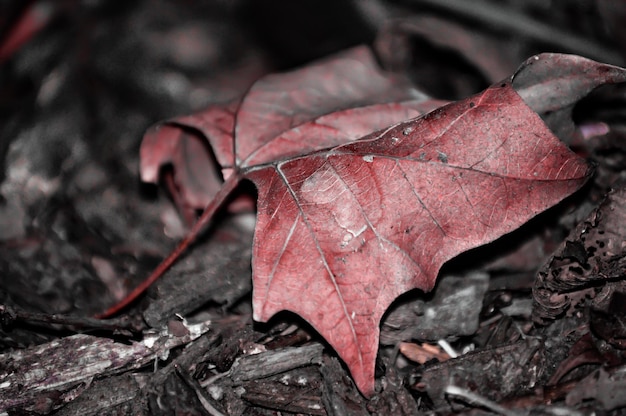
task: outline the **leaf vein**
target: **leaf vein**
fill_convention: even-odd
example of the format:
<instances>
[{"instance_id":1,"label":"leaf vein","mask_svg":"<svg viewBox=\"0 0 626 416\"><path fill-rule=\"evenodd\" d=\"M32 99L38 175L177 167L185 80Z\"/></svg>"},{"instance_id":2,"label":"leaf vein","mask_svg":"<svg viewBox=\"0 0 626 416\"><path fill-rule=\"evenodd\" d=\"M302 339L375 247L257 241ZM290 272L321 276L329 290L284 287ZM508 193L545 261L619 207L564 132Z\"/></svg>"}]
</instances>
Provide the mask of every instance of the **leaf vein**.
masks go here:
<instances>
[{"instance_id":1,"label":"leaf vein","mask_svg":"<svg viewBox=\"0 0 626 416\"><path fill-rule=\"evenodd\" d=\"M343 309L343 313L348 322L355 347L359 345L358 337L344 299L340 290L337 282L328 262L318 239L305 213L295 192L284 173L280 168L280 165L275 168L281 177L295 202L304 223L312 237L323 264L334 287L336 293L341 303ZM360 348L357 348L359 361L363 365L363 357Z\"/></svg>"}]
</instances>

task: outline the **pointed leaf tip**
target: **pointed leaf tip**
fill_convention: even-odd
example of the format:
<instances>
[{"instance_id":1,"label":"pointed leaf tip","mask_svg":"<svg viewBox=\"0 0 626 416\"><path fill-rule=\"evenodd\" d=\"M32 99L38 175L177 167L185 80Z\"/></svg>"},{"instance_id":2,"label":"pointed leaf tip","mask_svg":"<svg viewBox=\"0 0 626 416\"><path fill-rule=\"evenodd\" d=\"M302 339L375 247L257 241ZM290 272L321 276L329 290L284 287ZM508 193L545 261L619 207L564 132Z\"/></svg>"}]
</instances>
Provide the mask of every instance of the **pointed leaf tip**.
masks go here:
<instances>
[{"instance_id":1,"label":"pointed leaf tip","mask_svg":"<svg viewBox=\"0 0 626 416\"><path fill-rule=\"evenodd\" d=\"M523 63L512 77L513 86L527 104L537 113L543 113L568 107L587 95L594 89L601 85L626 82L626 69L619 67L594 61L590 59L575 55L552 53L543 53L530 58Z\"/></svg>"}]
</instances>

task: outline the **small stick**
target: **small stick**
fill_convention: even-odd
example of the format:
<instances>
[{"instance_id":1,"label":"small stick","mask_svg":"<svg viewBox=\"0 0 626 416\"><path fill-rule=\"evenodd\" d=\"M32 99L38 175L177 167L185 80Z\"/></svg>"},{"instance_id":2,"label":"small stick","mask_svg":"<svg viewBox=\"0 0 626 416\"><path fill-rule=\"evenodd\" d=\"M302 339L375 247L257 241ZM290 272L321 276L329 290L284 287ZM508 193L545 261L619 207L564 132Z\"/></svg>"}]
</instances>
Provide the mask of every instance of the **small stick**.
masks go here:
<instances>
[{"instance_id":1,"label":"small stick","mask_svg":"<svg viewBox=\"0 0 626 416\"><path fill-rule=\"evenodd\" d=\"M490 410L495 413L502 415L509 416L521 415L521 413L505 408L492 401L478 395L470 391L454 385L448 385L444 390L446 394L464 399L467 403L480 406Z\"/></svg>"},{"instance_id":2,"label":"small stick","mask_svg":"<svg viewBox=\"0 0 626 416\"><path fill-rule=\"evenodd\" d=\"M91 329L116 330L128 330L136 332L142 329L134 327L127 319L123 318L113 320L105 321L99 319L80 316L74 316L58 314L49 314L25 311L8 305L0 305L0 322L5 325L15 321L53 325L54 324L59 325L70 326L82 329L88 328Z\"/></svg>"},{"instance_id":3,"label":"small stick","mask_svg":"<svg viewBox=\"0 0 626 416\"><path fill-rule=\"evenodd\" d=\"M206 391L190 374L179 366L175 365L176 372L188 386L194 390L204 409L212 416L227 416L219 410L213 405L210 397Z\"/></svg>"}]
</instances>

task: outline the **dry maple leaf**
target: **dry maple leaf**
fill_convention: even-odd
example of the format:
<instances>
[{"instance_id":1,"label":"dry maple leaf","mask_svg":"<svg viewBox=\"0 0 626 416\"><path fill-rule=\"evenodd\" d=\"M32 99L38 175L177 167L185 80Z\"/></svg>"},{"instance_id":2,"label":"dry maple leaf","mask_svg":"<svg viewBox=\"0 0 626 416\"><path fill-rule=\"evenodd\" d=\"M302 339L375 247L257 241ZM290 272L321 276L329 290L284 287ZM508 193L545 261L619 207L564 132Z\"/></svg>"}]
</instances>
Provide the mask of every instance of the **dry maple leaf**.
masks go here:
<instances>
[{"instance_id":1,"label":"dry maple leaf","mask_svg":"<svg viewBox=\"0 0 626 416\"><path fill-rule=\"evenodd\" d=\"M172 162L175 171L185 169L184 146L204 135L212 150L198 171L206 170L214 156L226 180L221 186L186 188L188 181L202 182L188 169L177 181L189 204L208 202L208 207L185 240L139 289L103 315L111 315L127 304L161 274L190 243L240 181L250 179L258 189L258 209L253 251L253 319L264 322L281 310L289 310L303 317L325 338L347 364L358 388L367 396L374 392L374 366L378 347L380 318L396 297L412 289L432 290L442 264L464 251L497 239L578 189L591 173L586 163L564 146L522 97L533 103L537 111L564 112L580 97L599 84L626 81L625 70L578 57L547 54L529 59L509 82L500 83L475 96L440 107L424 116L412 117L441 103L430 100L407 101L414 93L380 73L367 49L360 48L288 74L270 76L257 83L241 101L175 120L149 131L142 146L142 178L156 181L161 165ZM555 68L561 61L573 66L562 72Z\"/></svg>"}]
</instances>

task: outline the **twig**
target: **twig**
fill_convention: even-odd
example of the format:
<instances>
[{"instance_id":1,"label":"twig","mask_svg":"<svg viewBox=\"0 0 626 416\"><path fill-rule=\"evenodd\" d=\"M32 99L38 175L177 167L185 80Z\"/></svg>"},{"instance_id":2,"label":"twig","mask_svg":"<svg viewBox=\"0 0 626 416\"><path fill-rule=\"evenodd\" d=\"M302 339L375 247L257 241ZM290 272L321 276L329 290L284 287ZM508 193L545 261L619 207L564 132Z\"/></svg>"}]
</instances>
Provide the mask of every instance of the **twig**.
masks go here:
<instances>
[{"instance_id":1,"label":"twig","mask_svg":"<svg viewBox=\"0 0 626 416\"><path fill-rule=\"evenodd\" d=\"M71 327L75 329L87 329L118 330L125 330L135 332L140 331L144 329L135 324L125 317L116 319L104 320L94 318L79 316L74 316L59 314L49 314L25 311L13 306L5 305L0 305L0 324L7 325L15 321L30 323L45 324L48 326L55 325L61 325Z\"/></svg>"},{"instance_id":2,"label":"twig","mask_svg":"<svg viewBox=\"0 0 626 416\"><path fill-rule=\"evenodd\" d=\"M453 12L459 15L473 19L482 23L508 30L523 36L556 46L564 50L608 63L620 65L624 63L624 59L615 51L589 39L538 21L518 12L514 9L499 5L495 2L488 3L481 0L468 1L464 0L412 0L415 4L419 3Z\"/></svg>"},{"instance_id":3,"label":"twig","mask_svg":"<svg viewBox=\"0 0 626 416\"><path fill-rule=\"evenodd\" d=\"M458 397L464 400L470 404L481 406L490 410L495 413L507 416L521 416L523 414L503 407L494 402L465 389L452 385L448 385L444 391L446 394Z\"/></svg>"},{"instance_id":4,"label":"twig","mask_svg":"<svg viewBox=\"0 0 626 416\"><path fill-rule=\"evenodd\" d=\"M457 358L459 355L446 340L442 339L441 339L437 341L437 343L450 357L451 358Z\"/></svg>"},{"instance_id":5,"label":"twig","mask_svg":"<svg viewBox=\"0 0 626 416\"><path fill-rule=\"evenodd\" d=\"M212 404L212 400L208 394L196 380L186 371L179 366L175 364L175 369L177 373L188 386L194 390L197 396L203 407L210 415L215 416L227 416L219 410Z\"/></svg>"}]
</instances>

